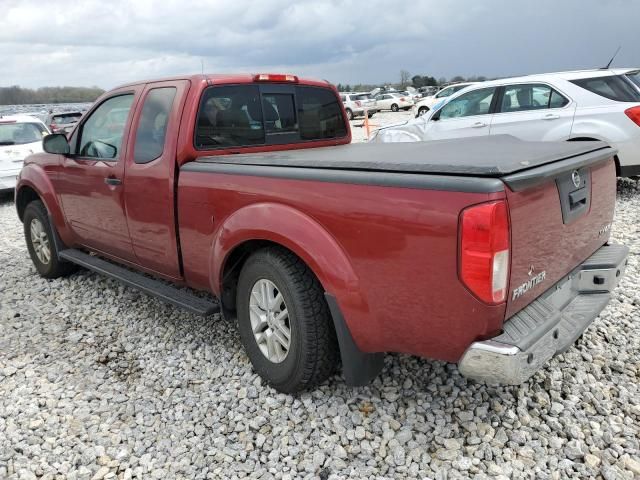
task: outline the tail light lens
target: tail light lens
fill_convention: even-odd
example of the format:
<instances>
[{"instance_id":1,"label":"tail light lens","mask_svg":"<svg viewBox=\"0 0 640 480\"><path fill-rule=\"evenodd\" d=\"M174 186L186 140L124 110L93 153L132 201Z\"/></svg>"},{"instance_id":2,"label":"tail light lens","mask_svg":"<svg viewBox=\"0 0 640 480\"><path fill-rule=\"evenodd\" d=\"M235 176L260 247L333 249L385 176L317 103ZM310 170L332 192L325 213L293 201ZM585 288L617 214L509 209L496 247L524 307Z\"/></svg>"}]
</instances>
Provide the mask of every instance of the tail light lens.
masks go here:
<instances>
[{"instance_id":1,"label":"tail light lens","mask_svg":"<svg viewBox=\"0 0 640 480\"><path fill-rule=\"evenodd\" d=\"M360 107L361 106L361 102L359 101L355 101L356 106Z\"/></svg>"},{"instance_id":2,"label":"tail light lens","mask_svg":"<svg viewBox=\"0 0 640 480\"><path fill-rule=\"evenodd\" d=\"M401 101L403 102L407 100L403 97L401 97L400 100Z\"/></svg>"},{"instance_id":3,"label":"tail light lens","mask_svg":"<svg viewBox=\"0 0 640 480\"><path fill-rule=\"evenodd\" d=\"M626 110L625 109L625 114L636 124L640 127L640 106L635 106L637 107L632 107Z\"/></svg>"},{"instance_id":4,"label":"tail light lens","mask_svg":"<svg viewBox=\"0 0 640 480\"><path fill-rule=\"evenodd\" d=\"M468 289L482 301L489 304L497 304L506 301L510 256L510 237L509 222L506 202L502 200L494 202L475 205L464 210L461 215L460 228L460 259L459 274L462 281Z\"/></svg>"},{"instance_id":5,"label":"tail light lens","mask_svg":"<svg viewBox=\"0 0 640 480\"><path fill-rule=\"evenodd\" d=\"M50 126L50 128L52 132L57 129L57 125L55 123L51 123Z\"/></svg>"}]
</instances>

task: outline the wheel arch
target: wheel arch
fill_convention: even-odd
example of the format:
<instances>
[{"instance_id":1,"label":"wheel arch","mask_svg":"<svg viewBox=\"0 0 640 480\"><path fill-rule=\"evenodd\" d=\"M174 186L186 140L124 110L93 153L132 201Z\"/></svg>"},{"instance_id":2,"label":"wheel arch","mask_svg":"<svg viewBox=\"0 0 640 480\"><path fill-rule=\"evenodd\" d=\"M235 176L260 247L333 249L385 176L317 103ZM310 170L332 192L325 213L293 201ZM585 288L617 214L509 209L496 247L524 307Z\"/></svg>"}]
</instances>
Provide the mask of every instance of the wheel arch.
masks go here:
<instances>
[{"instance_id":1,"label":"wheel arch","mask_svg":"<svg viewBox=\"0 0 640 480\"><path fill-rule=\"evenodd\" d=\"M359 281L351 263L345 252L332 235L313 218L290 206L274 203L261 203L247 206L237 211L225 220L217 230L211 250L210 261L211 268L210 279L212 291L219 293L223 296L224 290L235 271L239 270L251 253L266 246L275 245L289 250L304 262L314 274L325 290L342 298L341 291L348 295L360 295Z\"/></svg>"},{"instance_id":2,"label":"wheel arch","mask_svg":"<svg viewBox=\"0 0 640 480\"><path fill-rule=\"evenodd\" d=\"M25 210L28 204L34 201L38 200L42 201L42 199L38 192L31 186L27 185L24 185L17 190L15 196L15 202L16 208L20 221L23 221L24 215Z\"/></svg>"},{"instance_id":3,"label":"wheel arch","mask_svg":"<svg viewBox=\"0 0 640 480\"><path fill-rule=\"evenodd\" d=\"M42 201L57 232L64 244L68 244L72 243L71 233L67 226L63 212L53 185L46 171L39 165L31 163L23 167L16 190L15 197L17 213L21 221L23 220L24 212L28 204L34 200L38 200Z\"/></svg>"},{"instance_id":4,"label":"wheel arch","mask_svg":"<svg viewBox=\"0 0 640 480\"><path fill-rule=\"evenodd\" d=\"M368 310L366 299L361 292L358 278L345 252L331 234L314 219L291 207L277 204L261 204L247 207L237 212L224 222L214 242L211 259L213 263L213 292L219 292L221 309L226 319L235 321L236 288L240 271L251 254L265 247L276 246L292 253L306 265L318 280L324 291L338 341L346 383L354 386L365 385L371 382L383 367L383 354L362 352L358 347L349 329L348 312L351 308ZM256 212L262 218L256 221Z\"/></svg>"}]
</instances>

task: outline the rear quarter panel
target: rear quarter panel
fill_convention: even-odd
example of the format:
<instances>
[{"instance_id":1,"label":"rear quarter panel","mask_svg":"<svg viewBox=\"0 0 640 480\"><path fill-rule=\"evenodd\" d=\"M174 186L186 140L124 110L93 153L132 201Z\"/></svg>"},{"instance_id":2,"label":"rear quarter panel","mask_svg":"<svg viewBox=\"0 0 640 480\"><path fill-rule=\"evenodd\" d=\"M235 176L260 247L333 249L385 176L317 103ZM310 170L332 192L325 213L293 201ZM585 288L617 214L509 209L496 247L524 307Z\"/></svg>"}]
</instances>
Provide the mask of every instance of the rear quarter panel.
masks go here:
<instances>
[{"instance_id":1,"label":"rear quarter panel","mask_svg":"<svg viewBox=\"0 0 640 480\"><path fill-rule=\"evenodd\" d=\"M364 352L395 351L452 361L456 361L471 342L479 337L498 332L503 322L505 306L487 306L476 299L460 282L457 275L457 229L459 213L466 206L495 198L504 194L468 193L297 180L187 171L180 174L178 204L181 242L186 280L190 285L220 293L220 265L235 246L255 236L286 245L307 262L327 291L335 295L356 343ZM253 211L238 222L239 212ZM333 254L337 247L343 255ZM304 234L310 229L314 231L313 235Z\"/></svg>"}]
</instances>

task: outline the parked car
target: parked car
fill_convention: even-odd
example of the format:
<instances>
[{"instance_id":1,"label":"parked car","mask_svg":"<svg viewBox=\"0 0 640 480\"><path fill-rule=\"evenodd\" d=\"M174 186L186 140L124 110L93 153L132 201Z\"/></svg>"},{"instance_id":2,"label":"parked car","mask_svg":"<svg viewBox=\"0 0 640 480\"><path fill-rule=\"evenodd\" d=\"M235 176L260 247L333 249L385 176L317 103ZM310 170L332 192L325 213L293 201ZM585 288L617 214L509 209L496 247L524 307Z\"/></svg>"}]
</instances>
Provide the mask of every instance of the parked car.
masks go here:
<instances>
[{"instance_id":1,"label":"parked car","mask_svg":"<svg viewBox=\"0 0 640 480\"><path fill-rule=\"evenodd\" d=\"M380 110L390 110L396 112L400 110L408 110L413 106L413 102L409 96L396 92L386 92L380 93L375 97L377 105Z\"/></svg>"},{"instance_id":2,"label":"parked car","mask_svg":"<svg viewBox=\"0 0 640 480\"><path fill-rule=\"evenodd\" d=\"M457 83L443 88L433 95L425 97L416 102L412 109L415 117L419 117L424 115L436 105L448 97L468 86L475 84L479 82L466 82L464 83Z\"/></svg>"},{"instance_id":3,"label":"parked car","mask_svg":"<svg viewBox=\"0 0 640 480\"><path fill-rule=\"evenodd\" d=\"M379 111L376 100L368 93L356 92L348 93L340 93L340 97L343 103L348 119L351 120L358 116L364 116L366 110L369 119L370 118Z\"/></svg>"},{"instance_id":4,"label":"parked car","mask_svg":"<svg viewBox=\"0 0 640 480\"><path fill-rule=\"evenodd\" d=\"M70 132L81 117L83 113L78 111L79 112L68 112L52 113L47 116L46 123L52 133L66 133Z\"/></svg>"},{"instance_id":5,"label":"parked car","mask_svg":"<svg viewBox=\"0 0 640 480\"><path fill-rule=\"evenodd\" d=\"M457 362L463 375L483 381L521 384L555 354L569 348L605 306L624 271L628 248L608 243L616 196L614 150L601 142L523 142L508 136L439 142L386 145L351 144L350 126L336 90L327 82L298 79L295 75L198 75L130 84L103 94L69 137L58 133L44 138L45 153L29 156L19 178L15 207L24 226L27 249L38 273L48 279L68 274L77 266L85 267L205 316L219 310L236 327L255 370L276 389L290 393L326 381L341 360L347 383L366 384L382 369L384 352L399 352ZM118 131L108 127L107 119L126 110L125 120ZM220 300L173 287L171 283L210 293Z\"/></svg>"},{"instance_id":6,"label":"parked car","mask_svg":"<svg viewBox=\"0 0 640 480\"><path fill-rule=\"evenodd\" d=\"M397 125L379 130L371 140L377 142L400 141L417 141L508 134L524 140L545 141L572 141L603 140L617 149L616 164L618 175L623 177L640 175L640 91L625 74L603 70L590 70L535 75L491 81L471 86L449 97L443 106L430 114L403 125Z\"/></svg>"},{"instance_id":7,"label":"parked car","mask_svg":"<svg viewBox=\"0 0 640 480\"><path fill-rule=\"evenodd\" d=\"M33 153L42 152L42 137L50 133L45 124L33 116L23 115L0 115L0 192L14 190L18 174L22 167L25 157Z\"/></svg>"}]
</instances>

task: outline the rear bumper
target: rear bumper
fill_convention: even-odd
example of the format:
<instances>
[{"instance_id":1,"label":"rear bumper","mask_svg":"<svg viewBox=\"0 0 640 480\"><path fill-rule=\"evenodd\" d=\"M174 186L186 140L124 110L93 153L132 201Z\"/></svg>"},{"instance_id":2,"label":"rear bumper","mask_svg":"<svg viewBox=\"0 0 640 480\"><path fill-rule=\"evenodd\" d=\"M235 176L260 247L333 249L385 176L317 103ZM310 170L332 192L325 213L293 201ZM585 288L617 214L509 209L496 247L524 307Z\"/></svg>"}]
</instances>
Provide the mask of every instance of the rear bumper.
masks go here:
<instances>
[{"instance_id":1,"label":"rear bumper","mask_svg":"<svg viewBox=\"0 0 640 480\"><path fill-rule=\"evenodd\" d=\"M602 247L581 265L533 302L505 322L502 334L489 340L474 342L464 353L459 363L459 371L466 377L488 383L517 385L523 383L555 355L566 351L580 336L605 307L624 272L629 248L619 245L608 245Z\"/></svg>"}]
</instances>

